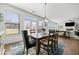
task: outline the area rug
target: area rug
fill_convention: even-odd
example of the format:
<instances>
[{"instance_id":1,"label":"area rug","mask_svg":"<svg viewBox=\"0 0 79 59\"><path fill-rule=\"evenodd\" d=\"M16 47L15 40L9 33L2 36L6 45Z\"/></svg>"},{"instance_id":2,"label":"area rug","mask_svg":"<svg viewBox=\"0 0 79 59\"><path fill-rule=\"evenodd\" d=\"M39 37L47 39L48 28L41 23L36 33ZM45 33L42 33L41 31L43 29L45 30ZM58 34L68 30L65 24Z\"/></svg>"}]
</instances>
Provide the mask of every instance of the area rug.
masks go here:
<instances>
[{"instance_id":1,"label":"area rug","mask_svg":"<svg viewBox=\"0 0 79 59\"><path fill-rule=\"evenodd\" d=\"M52 53L52 52L50 52L50 55L63 55L64 52L64 49L65 47L63 43L60 43L58 44L58 48L56 50L54 50L54 52ZM17 51L17 53L15 55L23 55L23 49L21 48L21 49L19 49L19 51ZM44 53L44 50L41 51L44 53L44 55L47 55L47 53ZM31 51L29 50L31 52L31 51L35 51L34 47L33 49L31 49ZM31 55L34 55L36 52L32 53ZM41 52L40 55L43 55ZM15 51L16 51L16 50Z\"/></svg>"},{"instance_id":2,"label":"area rug","mask_svg":"<svg viewBox=\"0 0 79 59\"><path fill-rule=\"evenodd\" d=\"M57 49L51 54L56 55L63 55L65 46L63 45L65 44L59 44Z\"/></svg>"}]
</instances>

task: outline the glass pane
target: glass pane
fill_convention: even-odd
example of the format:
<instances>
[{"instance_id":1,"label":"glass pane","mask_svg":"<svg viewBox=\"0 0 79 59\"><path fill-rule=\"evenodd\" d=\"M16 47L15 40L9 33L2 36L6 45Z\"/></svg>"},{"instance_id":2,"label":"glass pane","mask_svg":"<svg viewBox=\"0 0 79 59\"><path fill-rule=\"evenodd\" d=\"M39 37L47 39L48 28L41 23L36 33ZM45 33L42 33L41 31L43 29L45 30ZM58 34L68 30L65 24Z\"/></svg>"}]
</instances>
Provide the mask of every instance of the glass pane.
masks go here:
<instances>
[{"instance_id":1,"label":"glass pane","mask_svg":"<svg viewBox=\"0 0 79 59\"><path fill-rule=\"evenodd\" d=\"M39 21L39 26L43 27L42 26L42 21Z\"/></svg>"},{"instance_id":2,"label":"glass pane","mask_svg":"<svg viewBox=\"0 0 79 59\"><path fill-rule=\"evenodd\" d=\"M6 26L6 34L14 34L19 33L19 24L17 24L7 23L5 24Z\"/></svg>"},{"instance_id":3,"label":"glass pane","mask_svg":"<svg viewBox=\"0 0 79 59\"><path fill-rule=\"evenodd\" d=\"M19 18L18 14L10 11L7 11L6 14L6 22L11 23L19 23Z\"/></svg>"},{"instance_id":4,"label":"glass pane","mask_svg":"<svg viewBox=\"0 0 79 59\"><path fill-rule=\"evenodd\" d=\"M31 21L25 20L24 23L24 29L30 29L31 27Z\"/></svg>"},{"instance_id":5,"label":"glass pane","mask_svg":"<svg viewBox=\"0 0 79 59\"><path fill-rule=\"evenodd\" d=\"M32 22L32 29L36 29L36 22Z\"/></svg>"},{"instance_id":6,"label":"glass pane","mask_svg":"<svg viewBox=\"0 0 79 59\"><path fill-rule=\"evenodd\" d=\"M6 17L5 15L6 21L5 26L6 30L6 34L15 34L19 33L20 27L19 18L18 14L11 11L6 11Z\"/></svg>"}]
</instances>

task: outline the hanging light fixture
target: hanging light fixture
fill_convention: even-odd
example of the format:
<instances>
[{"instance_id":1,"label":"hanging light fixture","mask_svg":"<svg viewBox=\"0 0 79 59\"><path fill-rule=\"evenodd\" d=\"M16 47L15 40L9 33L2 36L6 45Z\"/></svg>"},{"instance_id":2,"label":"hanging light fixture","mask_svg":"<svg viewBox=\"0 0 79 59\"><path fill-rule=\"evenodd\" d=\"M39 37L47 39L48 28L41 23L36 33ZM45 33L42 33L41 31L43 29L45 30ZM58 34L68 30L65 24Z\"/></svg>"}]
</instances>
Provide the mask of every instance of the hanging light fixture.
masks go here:
<instances>
[{"instance_id":1,"label":"hanging light fixture","mask_svg":"<svg viewBox=\"0 0 79 59\"><path fill-rule=\"evenodd\" d=\"M44 21L48 22L48 19L46 17L46 7L47 3L45 3L45 12Z\"/></svg>"}]
</instances>

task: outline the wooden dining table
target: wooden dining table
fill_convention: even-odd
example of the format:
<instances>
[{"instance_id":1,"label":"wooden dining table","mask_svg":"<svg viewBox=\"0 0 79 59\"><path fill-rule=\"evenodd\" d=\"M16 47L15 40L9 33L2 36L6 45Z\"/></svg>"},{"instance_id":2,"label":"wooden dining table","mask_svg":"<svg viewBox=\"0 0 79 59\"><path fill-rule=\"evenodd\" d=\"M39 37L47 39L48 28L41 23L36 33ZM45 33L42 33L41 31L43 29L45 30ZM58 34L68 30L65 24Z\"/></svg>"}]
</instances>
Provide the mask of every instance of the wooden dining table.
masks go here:
<instances>
[{"instance_id":1,"label":"wooden dining table","mask_svg":"<svg viewBox=\"0 0 79 59\"><path fill-rule=\"evenodd\" d=\"M35 34L37 33L33 33L28 36L34 39L35 41L36 39L36 55L39 55L40 49L40 40L44 38L50 36L48 34L44 35L40 34L42 33L39 33Z\"/></svg>"},{"instance_id":2,"label":"wooden dining table","mask_svg":"<svg viewBox=\"0 0 79 59\"><path fill-rule=\"evenodd\" d=\"M36 55L39 55L40 49L40 40L44 38L49 36L49 34L44 34L46 35L39 33L33 33L28 36L34 39L35 41L36 39ZM56 30L58 31L53 31L53 33L58 32L69 32L67 31L60 31Z\"/></svg>"}]
</instances>

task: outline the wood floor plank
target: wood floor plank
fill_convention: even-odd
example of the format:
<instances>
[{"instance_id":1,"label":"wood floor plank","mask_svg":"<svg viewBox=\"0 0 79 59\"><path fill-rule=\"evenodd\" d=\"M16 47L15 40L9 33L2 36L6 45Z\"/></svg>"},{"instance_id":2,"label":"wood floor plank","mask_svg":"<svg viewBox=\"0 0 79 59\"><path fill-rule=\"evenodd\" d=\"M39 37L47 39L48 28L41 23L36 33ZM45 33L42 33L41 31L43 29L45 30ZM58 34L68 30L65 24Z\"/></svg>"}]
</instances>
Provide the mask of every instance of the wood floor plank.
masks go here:
<instances>
[{"instance_id":1,"label":"wood floor plank","mask_svg":"<svg viewBox=\"0 0 79 59\"><path fill-rule=\"evenodd\" d=\"M79 55L79 40L78 39L68 38L62 37L64 38L59 38L59 43L62 42L60 43L64 43L65 47L64 49L64 53L62 54L67 55Z\"/></svg>"}]
</instances>

